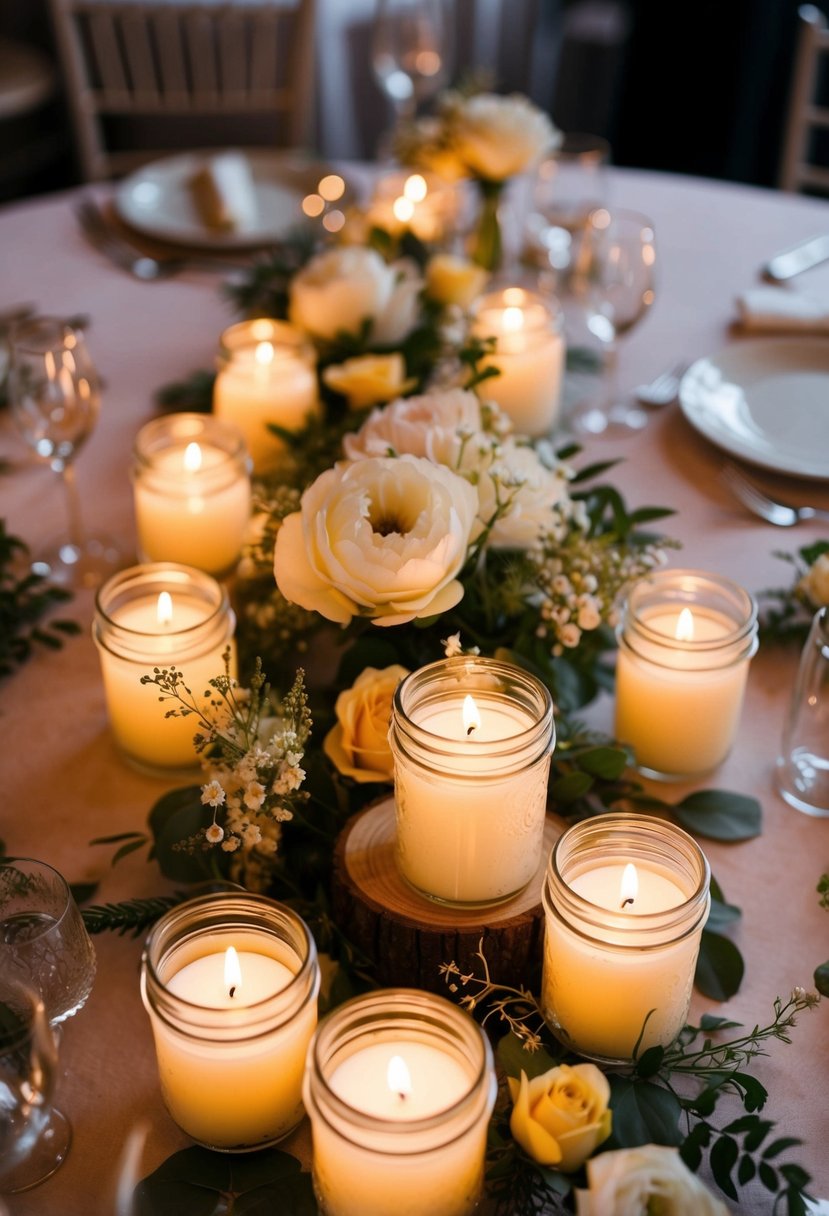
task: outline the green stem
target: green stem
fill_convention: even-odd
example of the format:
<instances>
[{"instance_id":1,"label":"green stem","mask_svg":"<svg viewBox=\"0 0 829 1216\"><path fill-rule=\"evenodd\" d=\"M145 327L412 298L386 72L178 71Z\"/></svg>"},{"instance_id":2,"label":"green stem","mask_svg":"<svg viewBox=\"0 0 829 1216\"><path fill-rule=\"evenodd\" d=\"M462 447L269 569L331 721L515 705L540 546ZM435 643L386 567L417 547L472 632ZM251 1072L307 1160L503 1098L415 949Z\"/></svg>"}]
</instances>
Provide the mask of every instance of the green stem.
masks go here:
<instances>
[{"instance_id":1,"label":"green stem","mask_svg":"<svg viewBox=\"0 0 829 1216\"><path fill-rule=\"evenodd\" d=\"M502 256L502 242L498 210L504 183L480 180L478 184L481 196L481 210L472 255L473 261L487 270L494 271L500 267Z\"/></svg>"}]
</instances>

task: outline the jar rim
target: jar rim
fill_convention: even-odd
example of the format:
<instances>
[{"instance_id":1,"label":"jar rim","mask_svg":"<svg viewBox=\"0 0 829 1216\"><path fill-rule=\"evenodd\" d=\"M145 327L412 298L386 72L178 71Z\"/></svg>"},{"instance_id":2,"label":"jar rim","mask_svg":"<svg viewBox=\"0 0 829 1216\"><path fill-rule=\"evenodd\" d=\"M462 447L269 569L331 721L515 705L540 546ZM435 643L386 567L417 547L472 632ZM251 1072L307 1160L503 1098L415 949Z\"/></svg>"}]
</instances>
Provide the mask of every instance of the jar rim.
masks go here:
<instances>
[{"instance_id":1,"label":"jar rim","mask_svg":"<svg viewBox=\"0 0 829 1216\"><path fill-rule=\"evenodd\" d=\"M644 657L660 666L661 654L678 653L701 656L712 656L738 646L742 648L736 658L752 657L758 646L758 605L754 596L729 577L688 568L669 568L649 572L633 584L622 601L617 637L635 653L639 653L631 635L657 650L658 658L650 654ZM641 614L647 608L657 609L692 608L705 617L706 610L715 611L719 617L730 622L732 626L725 634L714 638L677 638L653 628ZM701 592L707 588L709 604L700 599Z\"/></svg>"},{"instance_id":2,"label":"jar rim","mask_svg":"<svg viewBox=\"0 0 829 1216\"><path fill-rule=\"evenodd\" d=\"M220 335L218 357L221 362L230 363L235 353L256 346L263 341L292 348L297 354L309 359L315 359L315 352L313 346L305 332L287 321L268 317L255 317L236 322L225 329Z\"/></svg>"},{"instance_id":3,"label":"jar rim","mask_svg":"<svg viewBox=\"0 0 829 1216\"><path fill-rule=\"evenodd\" d=\"M202 620L179 629L171 628L165 637L178 639L183 650L175 651L178 659L192 643L199 641L232 613L226 588L210 575L196 568L170 562L156 562L132 567L118 572L97 590L95 596L96 616L92 626L94 639L98 645L119 657L126 657L110 644L113 638L127 646L158 640L159 634L121 624L111 615L119 594L127 604L133 597L126 594L129 590L140 591L142 599L165 590L175 592L189 590L192 598L201 599L209 610ZM147 662L147 657L142 649L140 661Z\"/></svg>"}]
</instances>

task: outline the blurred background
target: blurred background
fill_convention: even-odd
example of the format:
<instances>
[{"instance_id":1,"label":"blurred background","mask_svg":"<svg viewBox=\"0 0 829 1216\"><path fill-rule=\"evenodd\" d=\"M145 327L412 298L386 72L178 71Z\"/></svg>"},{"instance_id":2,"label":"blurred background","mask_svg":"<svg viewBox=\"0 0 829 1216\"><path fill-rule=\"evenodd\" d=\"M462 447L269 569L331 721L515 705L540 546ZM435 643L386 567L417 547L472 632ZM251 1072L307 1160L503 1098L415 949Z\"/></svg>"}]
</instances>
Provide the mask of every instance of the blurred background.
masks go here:
<instances>
[{"instance_id":1,"label":"blurred background","mask_svg":"<svg viewBox=\"0 0 829 1216\"><path fill-rule=\"evenodd\" d=\"M793 76L798 0L702 0L678 7L659 0L445 0L451 11L451 81L482 70L497 92L523 91L549 112L560 129L601 134L611 143L613 164L692 174L764 186L777 185L788 100ZM2 0L0 7L0 202L74 185L82 178L67 97L66 71L61 62L51 9L63 0ZM315 0L314 150L324 157L371 157L392 120L392 105L379 84L372 53L378 0ZM210 143L267 143L269 136L238 120L212 124ZM205 139L183 129L172 146L204 146Z\"/></svg>"}]
</instances>

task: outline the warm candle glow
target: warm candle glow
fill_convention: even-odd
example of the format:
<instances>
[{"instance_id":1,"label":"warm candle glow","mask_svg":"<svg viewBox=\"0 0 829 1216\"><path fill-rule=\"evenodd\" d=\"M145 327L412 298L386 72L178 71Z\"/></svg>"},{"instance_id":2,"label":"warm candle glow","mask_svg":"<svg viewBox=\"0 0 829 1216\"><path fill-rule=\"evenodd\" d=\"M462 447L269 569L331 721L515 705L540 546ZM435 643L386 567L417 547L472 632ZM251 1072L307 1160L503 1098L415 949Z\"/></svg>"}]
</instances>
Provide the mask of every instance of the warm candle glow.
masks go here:
<instances>
[{"instance_id":1,"label":"warm candle glow","mask_svg":"<svg viewBox=\"0 0 829 1216\"><path fill-rule=\"evenodd\" d=\"M524 322L524 317L523 310L519 307L510 306L504 309L502 321L504 331L509 332L515 332L523 328Z\"/></svg>"},{"instance_id":2,"label":"warm candle glow","mask_svg":"<svg viewBox=\"0 0 829 1216\"><path fill-rule=\"evenodd\" d=\"M202 452L198 443L190 442L185 450L183 463L185 471L189 473L194 473L199 471L202 466Z\"/></svg>"},{"instance_id":3,"label":"warm candle glow","mask_svg":"<svg viewBox=\"0 0 829 1216\"><path fill-rule=\"evenodd\" d=\"M463 707L463 721L464 731L467 736L472 734L474 730L480 728L481 724L480 715L476 704L471 695L467 695L464 700Z\"/></svg>"},{"instance_id":4,"label":"warm candle glow","mask_svg":"<svg viewBox=\"0 0 829 1216\"><path fill-rule=\"evenodd\" d=\"M255 359L258 364L263 367L270 365L273 361L274 357L274 348L272 343L265 341L258 343L255 349Z\"/></svg>"},{"instance_id":5,"label":"warm candle glow","mask_svg":"<svg viewBox=\"0 0 829 1216\"><path fill-rule=\"evenodd\" d=\"M402 223L406 223L413 218L415 210L414 202L409 198L401 196L395 199L392 209L395 218Z\"/></svg>"},{"instance_id":6,"label":"warm candle glow","mask_svg":"<svg viewBox=\"0 0 829 1216\"><path fill-rule=\"evenodd\" d=\"M620 886L620 907L624 908L635 903L639 887L638 875L635 867L632 863L628 863L624 869Z\"/></svg>"},{"instance_id":7,"label":"warm candle glow","mask_svg":"<svg viewBox=\"0 0 829 1216\"><path fill-rule=\"evenodd\" d=\"M234 997L242 982L241 971L238 955L236 949L231 946L226 951L224 963L224 983L228 990L230 996Z\"/></svg>"},{"instance_id":8,"label":"warm candle glow","mask_svg":"<svg viewBox=\"0 0 829 1216\"><path fill-rule=\"evenodd\" d=\"M683 608L679 615L676 627L676 639L680 641L693 641L695 634L693 616L689 608Z\"/></svg>"},{"instance_id":9,"label":"warm candle glow","mask_svg":"<svg viewBox=\"0 0 829 1216\"><path fill-rule=\"evenodd\" d=\"M158 595L157 608L157 618L159 626L165 627L171 623L173 616L173 607L171 595L167 591L163 591Z\"/></svg>"},{"instance_id":10,"label":"warm candle glow","mask_svg":"<svg viewBox=\"0 0 829 1216\"><path fill-rule=\"evenodd\" d=\"M389 1059L387 1074L387 1083L390 1090L403 1098L410 1094L412 1089L410 1072L402 1057L395 1055Z\"/></svg>"},{"instance_id":11,"label":"warm candle glow","mask_svg":"<svg viewBox=\"0 0 829 1216\"><path fill-rule=\"evenodd\" d=\"M428 189L425 178L419 174L414 174L408 177L404 185L403 192L406 199L414 203L423 201L427 195Z\"/></svg>"}]
</instances>

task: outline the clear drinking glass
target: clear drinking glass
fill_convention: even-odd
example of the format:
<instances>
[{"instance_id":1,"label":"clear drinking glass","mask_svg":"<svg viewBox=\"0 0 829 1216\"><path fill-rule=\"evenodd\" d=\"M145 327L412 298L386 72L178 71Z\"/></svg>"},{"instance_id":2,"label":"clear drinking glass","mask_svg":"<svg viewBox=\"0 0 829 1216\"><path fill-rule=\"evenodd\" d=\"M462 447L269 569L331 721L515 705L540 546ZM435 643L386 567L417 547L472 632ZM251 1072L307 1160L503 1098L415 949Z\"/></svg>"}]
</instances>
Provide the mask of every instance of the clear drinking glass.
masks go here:
<instances>
[{"instance_id":1,"label":"clear drinking glass","mask_svg":"<svg viewBox=\"0 0 829 1216\"><path fill-rule=\"evenodd\" d=\"M372 39L372 65L377 82L392 104L396 125L413 118L419 104L435 95L446 83L449 74L451 55L451 32L446 0L378 0Z\"/></svg>"},{"instance_id":2,"label":"clear drinking glass","mask_svg":"<svg viewBox=\"0 0 829 1216\"><path fill-rule=\"evenodd\" d=\"M573 274L573 282L586 314L587 328L602 343L605 353L605 404L590 403L575 419L575 428L594 434L605 432L609 426L638 430L647 425L647 414L618 399L617 378L617 343L637 325L654 302L656 250L654 228L651 220L638 212L600 208L589 216Z\"/></svg>"},{"instance_id":3,"label":"clear drinking glass","mask_svg":"<svg viewBox=\"0 0 829 1216\"><path fill-rule=\"evenodd\" d=\"M95 587L117 567L119 554L111 539L84 534L73 461L97 421L100 404L100 387L97 372L87 349L83 332L66 321L51 317L36 317L22 321L13 328L10 340L10 367L8 379L8 396L12 414L23 439L39 458L61 476L65 487L68 513L68 538L37 558L32 569L63 585Z\"/></svg>"},{"instance_id":4,"label":"clear drinking glass","mask_svg":"<svg viewBox=\"0 0 829 1216\"><path fill-rule=\"evenodd\" d=\"M541 270L556 272L557 282L566 284L567 276L576 259L580 242L591 213L607 204L608 198L607 168L610 157L610 145L603 137L585 133L571 133L563 136L560 146L538 165L525 226L526 254L531 262Z\"/></svg>"},{"instance_id":5,"label":"clear drinking glass","mask_svg":"<svg viewBox=\"0 0 829 1216\"><path fill-rule=\"evenodd\" d=\"M3 971L0 975L0 1193L14 1193L32 1188L51 1176L64 1161L71 1143L71 1126L66 1118L51 1105L57 1074L57 1046L54 1032L49 1024L42 1001L34 991Z\"/></svg>"},{"instance_id":6,"label":"clear drinking glass","mask_svg":"<svg viewBox=\"0 0 829 1216\"><path fill-rule=\"evenodd\" d=\"M0 974L33 987L42 998L49 1021L54 1025L73 1015L83 1006L91 990L96 968L95 952L65 878L46 863L31 858L4 858L0 864Z\"/></svg>"},{"instance_id":7,"label":"clear drinking glass","mask_svg":"<svg viewBox=\"0 0 829 1216\"><path fill-rule=\"evenodd\" d=\"M815 615L802 655L776 769L777 788L785 801L798 810L816 817L829 817L829 608L824 606Z\"/></svg>"}]
</instances>

